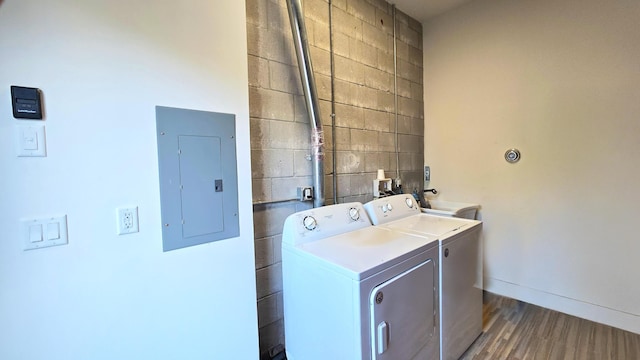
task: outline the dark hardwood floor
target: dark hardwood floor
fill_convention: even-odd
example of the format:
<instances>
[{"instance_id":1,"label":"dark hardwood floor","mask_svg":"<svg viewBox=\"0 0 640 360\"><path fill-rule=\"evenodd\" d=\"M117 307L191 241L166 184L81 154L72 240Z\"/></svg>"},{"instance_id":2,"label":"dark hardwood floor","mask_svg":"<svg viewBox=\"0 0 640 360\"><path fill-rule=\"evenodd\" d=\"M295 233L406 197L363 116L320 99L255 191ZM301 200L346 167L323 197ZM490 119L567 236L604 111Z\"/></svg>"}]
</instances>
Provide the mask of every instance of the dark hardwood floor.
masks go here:
<instances>
[{"instance_id":1,"label":"dark hardwood floor","mask_svg":"<svg viewBox=\"0 0 640 360\"><path fill-rule=\"evenodd\" d=\"M460 359L467 360L479 360L510 359L516 360L533 359L563 360L567 359L584 360L633 360L640 359L640 335L593 322L485 292L483 312L483 332Z\"/></svg>"}]
</instances>

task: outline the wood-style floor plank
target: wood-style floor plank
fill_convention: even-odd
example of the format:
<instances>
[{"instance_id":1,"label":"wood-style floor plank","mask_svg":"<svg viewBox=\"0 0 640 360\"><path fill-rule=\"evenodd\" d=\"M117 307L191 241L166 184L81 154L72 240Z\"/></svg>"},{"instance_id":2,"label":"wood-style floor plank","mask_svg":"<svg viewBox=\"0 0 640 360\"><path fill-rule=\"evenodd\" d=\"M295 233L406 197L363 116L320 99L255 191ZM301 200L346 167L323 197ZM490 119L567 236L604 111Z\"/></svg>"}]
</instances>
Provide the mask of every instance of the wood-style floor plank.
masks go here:
<instances>
[{"instance_id":1,"label":"wood-style floor plank","mask_svg":"<svg viewBox=\"0 0 640 360\"><path fill-rule=\"evenodd\" d=\"M463 355L460 360L496 360L500 359L517 360L635 360L640 359L640 335L536 306L486 292L484 297L483 318L483 332Z\"/></svg>"}]
</instances>

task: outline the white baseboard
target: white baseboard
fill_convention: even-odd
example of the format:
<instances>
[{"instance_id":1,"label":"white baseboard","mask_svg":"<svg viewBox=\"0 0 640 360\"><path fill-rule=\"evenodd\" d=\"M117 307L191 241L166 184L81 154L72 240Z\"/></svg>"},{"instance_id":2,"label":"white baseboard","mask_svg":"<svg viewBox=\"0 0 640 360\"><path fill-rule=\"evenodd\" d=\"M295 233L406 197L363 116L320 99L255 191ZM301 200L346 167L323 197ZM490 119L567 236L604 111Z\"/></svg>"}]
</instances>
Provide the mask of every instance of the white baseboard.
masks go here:
<instances>
[{"instance_id":1,"label":"white baseboard","mask_svg":"<svg viewBox=\"0 0 640 360\"><path fill-rule=\"evenodd\" d=\"M609 308L554 294L493 278L484 277L484 290L493 293L526 302L535 305L607 325L638 334L640 334L640 315L633 314Z\"/></svg>"}]
</instances>

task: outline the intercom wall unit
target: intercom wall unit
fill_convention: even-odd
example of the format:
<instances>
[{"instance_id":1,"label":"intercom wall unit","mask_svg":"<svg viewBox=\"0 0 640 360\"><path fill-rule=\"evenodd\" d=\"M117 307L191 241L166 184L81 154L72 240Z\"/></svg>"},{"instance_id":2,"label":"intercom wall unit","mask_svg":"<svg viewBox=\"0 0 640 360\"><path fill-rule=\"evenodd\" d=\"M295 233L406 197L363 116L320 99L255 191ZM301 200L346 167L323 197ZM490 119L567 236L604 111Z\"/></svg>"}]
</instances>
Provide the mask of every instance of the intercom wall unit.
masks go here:
<instances>
[{"instance_id":1,"label":"intercom wall unit","mask_svg":"<svg viewBox=\"0 0 640 360\"><path fill-rule=\"evenodd\" d=\"M16 86L11 86L11 91L13 114L14 118L21 119L34 119L38 120L43 118L41 94L39 89L35 88Z\"/></svg>"}]
</instances>

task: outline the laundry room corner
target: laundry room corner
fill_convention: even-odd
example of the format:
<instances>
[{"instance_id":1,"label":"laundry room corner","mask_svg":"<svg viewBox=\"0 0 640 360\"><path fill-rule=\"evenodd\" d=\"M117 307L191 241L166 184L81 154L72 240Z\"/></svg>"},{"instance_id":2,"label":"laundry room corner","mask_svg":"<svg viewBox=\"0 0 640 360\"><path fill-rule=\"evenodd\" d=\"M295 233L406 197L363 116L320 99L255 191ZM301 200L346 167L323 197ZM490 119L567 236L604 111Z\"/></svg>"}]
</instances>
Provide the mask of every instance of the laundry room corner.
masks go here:
<instances>
[{"instance_id":1,"label":"laundry room corner","mask_svg":"<svg viewBox=\"0 0 640 360\"><path fill-rule=\"evenodd\" d=\"M307 0L302 3L317 90L324 151L324 192L326 204L356 201L365 203L373 198L371 184L380 168L395 178L401 178L403 190L422 189L424 139L422 67L422 26L419 22L396 9L396 63L394 67L393 6L388 2L363 0L349 1ZM282 315L281 233L285 217L314 205L308 201L299 201L298 188L311 186L313 182L310 121L307 112L287 8L285 0L247 0L247 40L248 46L251 156L259 320L261 353L265 359L269 349L285 342Z\"/></svg>"}]
</instances>

